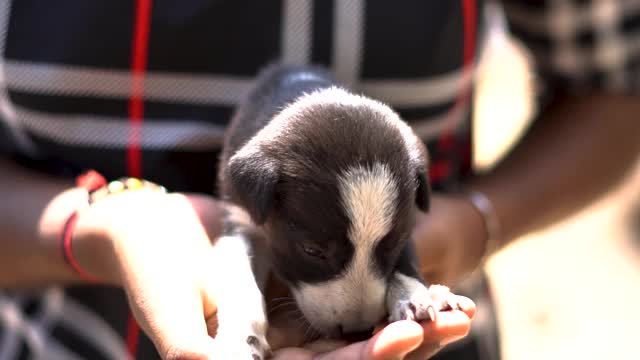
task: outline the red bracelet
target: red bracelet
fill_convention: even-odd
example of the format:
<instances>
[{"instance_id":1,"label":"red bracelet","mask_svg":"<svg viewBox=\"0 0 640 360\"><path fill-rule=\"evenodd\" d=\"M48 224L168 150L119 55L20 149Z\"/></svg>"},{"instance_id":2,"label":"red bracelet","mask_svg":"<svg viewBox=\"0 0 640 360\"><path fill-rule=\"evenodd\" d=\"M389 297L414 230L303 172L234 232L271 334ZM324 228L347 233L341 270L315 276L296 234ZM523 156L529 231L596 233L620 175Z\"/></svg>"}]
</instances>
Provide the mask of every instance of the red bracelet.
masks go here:
<instances>
[{"instance_id":1,"label":"red bracelet","mask_svg":"<svg viewBox=\"0 0 640 360\"><path fill-rule=\"evenodd\" d=\"M86 271L82 268L73 253L71 243L73 231L74 231L78 216L78 210L76 210L68 218L64 225L61 236L61 250L62 256L66 263L82 278L90 282L97 282L97 278ZM77 177L76 182L77 186L86 190L87 192L87 201L89 205L91 201L90 194L98 189L107 185L105 178L95 171L89 171Z\"/></svg>"},{"instance_id":2,"label":"red bracelet","mask_svg":"<svg viewBox=\"0 0 640 360\"><path fill-rule=\"evenodd\" d=\"M76 224L78 215L78 211L74 211L74 212L68 219L65 224L63 228L62 236L61 240L62 254L65 261L81 278L90 282L97 282L98 279L83 269L75 258L73 254L71 243L72 235L74 229Z\"/></svg>"}]
</instances>

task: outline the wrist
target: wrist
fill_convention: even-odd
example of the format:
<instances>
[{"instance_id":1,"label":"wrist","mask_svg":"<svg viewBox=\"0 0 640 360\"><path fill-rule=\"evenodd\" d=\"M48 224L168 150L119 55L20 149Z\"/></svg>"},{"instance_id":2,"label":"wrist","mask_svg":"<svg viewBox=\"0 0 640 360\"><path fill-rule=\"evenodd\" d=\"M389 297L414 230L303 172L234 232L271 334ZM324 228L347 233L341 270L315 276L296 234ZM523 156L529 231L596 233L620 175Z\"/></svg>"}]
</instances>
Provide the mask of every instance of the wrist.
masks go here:
<instances>
[{"instance_id":1,"label":"wrist","mask_svg":"<svg viewBox=\"0 0 640 360\"><path fill-rule=\"evenodd\" d=\"M116 238L109 229L109 206L104 206L100 204L83 209L77 213L77 220L74 228L70 235L72 240L70 244L72 255L79 268L75 273L81 272L88 275L84 275L81 277L92 279L97 282L116 285L120 284L120 277L118 269L118 263L114 245Z\"/></svg>"},{"instance_id":2,"label":"wrist","mask_svg":"<svg viewBox=\"0 0 640 360\"><path fill-rule=\"evenodd\" d=\"M467 199L477 213L482 219L484 231L484 244L480 264L484 264L489 257L498 250L501 236L501 225L491 201L487 195L480 191L474 190L470 190L467 194Z\"/></svg>"},{"instance_id":3,"label":"wrist","mask_svg":"<svg viewBox=\"0 0 640 360\"><path fill-rule=\"evenodd\" d=\"M454 286L477 268L484 253L485 240L483 219L466 197L459 193L442 194L434 193L431 199L431 211L427 214L418 212L414 237L419 258L420 271L428 282L443 284L449 286Z\"/></svg>"},{"instance_id":4,"label":"wrist","mask_svg":"<svg viewBox=\"0 0 640 360\"><path fill-rule=\"evenodd\" d=\"M461 218L460 225L465 227L464 232L466 236L462 237L461 251L464 255L465 260L463 265L464 273L467 274L475 271L478 267L483 265L483 262L486 256L487 244L487 236L485 220L482 215L468 197L465 193L463 196L458 196L460 216Z\"/></svg>"},{"instance_id":5,"label":"wrist","mask_svg":"<svg viewBox=\"0 0 640 360\"><path fill-rule=\"evenodd\" d=\"M146 215L145 205L152 204L154 198L165 195L165 189L155 184L131 178L125 178L107 183L99 174L90 172L97 177L89 176L100 181L90 184L84 184L85 192L85 204L69 217L61 237L61 248L63 256L69 266L79 276L87 281L105 283L117 285L121 283L121 254L117 251L125 240L122 235L130 228L149 227L154 225L141 225L141 215Z\"/></svg>"},{"instance_id":6,"label":"wrist","mask_svg":"<svg viewBox=\"0 0 640 360\"><path fill-rule=\"evenodd\" d=\"M59 193L47 204L38 221L38 235L39 241L44 252L40 256L36 257L37 261L41 263L45 262L49 264L46 268L46 274L42 273L42 277L55 279L64 282L75 282L81 279L65 261L61 246L61 238L62 232L71 216L86 205L86 193L82 188L68 186L65 190L61 189ZM36 259L28 259L25 266L34 261Z\"/></svg>"}]
</instances>

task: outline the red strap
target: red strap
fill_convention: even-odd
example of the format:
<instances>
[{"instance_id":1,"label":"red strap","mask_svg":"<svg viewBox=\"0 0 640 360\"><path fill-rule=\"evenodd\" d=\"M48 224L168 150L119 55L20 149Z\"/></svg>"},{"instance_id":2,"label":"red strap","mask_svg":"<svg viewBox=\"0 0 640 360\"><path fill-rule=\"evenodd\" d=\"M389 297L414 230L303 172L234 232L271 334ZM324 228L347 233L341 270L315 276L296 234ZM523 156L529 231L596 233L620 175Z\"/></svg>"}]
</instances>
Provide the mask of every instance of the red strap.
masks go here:
<instances>
[{"instance_id":1,"label":"red strap","mask_svg":"<svg viewBox=\"0 0 640 360\"><path fill-rule=\"evenodd\" d=\"M83 279L90 282L97 282L97 278L86 271L82 268L77 260L74 256L72 249L72 237L78 218L78 211L76 210L68 218L63 227L60 240L62 256L66 263ZM76 179L76 185L86 190L87 192L87 201L89 201L89 193L107 184L104 177L93 169L80 175Z\"/></svg>"},{"instance_id":2,"label":"red strap","mask_svg":"<svg viewBox=\"0 0 640 360\"><path fill-rule=\"evenodd\" d=\"M473 71L474 64L476 53L476 46L477 26L476 21L477 13L476 0L461 0L462 13L463 17L463 76L462 80L465 79L464 75L468 71ZM446 122L446 126L440 140L441 146L446 147L446 143L451 141L453 137L454 125L453 121L463 106L467 106L471 93L471 88L468 83L464 85L459 92L454 104L447 114Z\"/></svg>"},{"instance_id":3,"label":"red strap","mask_svg":"<svg viewBox=\"0 0 640 360\"><path fill-rule=\"evenodd\" d=\"M106 186L107 182L105 178L100 174L94 170L90 170L82 174L77 177L76 182L77 186L81 187L85 189L89 192L91 192L103 186Z\"/></svg>"},{"instance_id":4,"label":"red strap","mask_svg":"<svg viewBox=\"0 0 640 360\"><path fill-rule=\"evenodd\" d=\"M83 269L73 254L71 241L73 232L74 231L78 216L78 212L76 210L68 219L65 224L63 228L61 239L61 244L63 257L65 261L69 264L78 275L85 280L91 282L97 282L98 279Z\"/></svg>"},{"instance_id":5,"label":"red strap","mask_svg":"<svg viewBox=\"0 0 640 360\"><path fill-rule=\"evenodd\" d=\"M142 170L141 133L144 116L144 77L146 70L148 54L148 49L152 4L152 0L136 0L134 28L132 46L131 70L133 75L129 103L129 120L130 126L129 139L127 149L127 167L129 176L140 178L142 177ZM136 357L140 329L130 311L128 319L127 332L126 339L128 351L132 358Z\"/></svg>"},{"instance_id":6,"label":"red strap","mask_svg":"<svg viewBox=\"0 0 640 360\"><path fill-rule=\"evenodd\" d=\"M72 237L78 218L78 211L76 210L68 218L63 227L60 239L61 252L64 260L80 277L89 282L98 282L97 278L86 271L82 268L77 260L74 256L72 248ZM91 170L79 175L76 179L76 184L87 191L87 201L89 201L89 193L107 184L106 179L96 171Z\"/></svg>"},{"instance_id":7,"label":"red strap","mask_svg":"<svg viewBox=\"0 0 640 360\"><path fill-rule=\"evenodd\" d=\"M129 100L129 121L130 127L128 144L127 149L127 167L129 176L140 178L142 175L142 155L141 150L142 130L142 126L144 119L144 79L147 65L149 38L152 4L152 0L137 0L135 10L134 29L132 43L131 72L132 76L131 87L131 92Z\"/></svg>"}]
</instances>

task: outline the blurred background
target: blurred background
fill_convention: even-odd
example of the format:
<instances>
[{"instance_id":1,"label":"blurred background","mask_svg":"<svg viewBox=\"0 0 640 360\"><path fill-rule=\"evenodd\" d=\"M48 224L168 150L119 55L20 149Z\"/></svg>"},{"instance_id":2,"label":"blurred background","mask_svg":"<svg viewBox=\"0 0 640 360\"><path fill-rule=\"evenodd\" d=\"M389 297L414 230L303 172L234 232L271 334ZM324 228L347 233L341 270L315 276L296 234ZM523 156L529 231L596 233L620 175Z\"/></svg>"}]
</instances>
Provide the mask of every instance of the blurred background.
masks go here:
<instances>
[{"instance_id":1,"label":"blurred background","mask_svg":"<svg viewBox=\"0 0 640 360\"><path fill-rule=\"evenodd\" d=\"M555 359L640 359L640 162L626 182L596 203L569 219L541 232L527 236L501 251L488 262L487 270L495 296L499 330L501 338L500 352L504 360ZM509 35L498 12L492 19L492 31L478 76L479 90L476 95L476 113L475 166L481 169L489 167L501 158L525 130L536 109L530 101L534 85L528 52ZM481 312L478 319L483 322Z\"/></svg>"}]
</instances>

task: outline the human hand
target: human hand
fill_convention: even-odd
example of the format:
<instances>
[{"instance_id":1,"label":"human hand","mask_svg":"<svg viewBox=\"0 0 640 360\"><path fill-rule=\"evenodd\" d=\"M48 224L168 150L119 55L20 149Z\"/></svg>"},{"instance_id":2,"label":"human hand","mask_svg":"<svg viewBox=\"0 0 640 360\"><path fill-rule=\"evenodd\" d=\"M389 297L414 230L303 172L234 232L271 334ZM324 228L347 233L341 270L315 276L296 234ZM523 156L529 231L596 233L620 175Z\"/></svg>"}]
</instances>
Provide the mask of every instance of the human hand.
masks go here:
<instances>
[{"instance_id":1,"label":"human hand","mask_svg":"<svg viewBox=\"0 0 640 360\"><path fill-rule=\"evenodd\" d=\"M95 204L79 219L74 236L74 252L83 267L106 282L122 285L126 292L135 317L145 332L149 336L164 359L195 359L206 358L215 351L213 338L217 328L217 309L214 286L210 280L211 274L210 240L219 234L220 207L213 198L171 194L165 194L137 191L113 195ZM419 346L420 356L434 354L445 344L467 334L476 307L471 303L470 308L463 311L444 312L435 323L426 322L422 324L401 322L388 325L372 339L352 344L333 343L331 351L322 353L323 358L341 358L360 355L373 359L399 358ZM275 349L282 348L276 354L276 358L306 359L319 353L317 346L296 342L296 334L300 334L299 329L291 331L286 322L272 321L270 342ZM286 335L287 341L277 343L278 331Z\"/></svg>"},{"instance_id":2,"label":"human hand","mask_svg":"<svg viewBox=\"0 0 640 360\"><path fill-rule=\"evenodd\" d=\"M271 282L267 291L267 303L269 304L270 324L268 339L274 352L274 360L347 359L382 360L393 359L425 359L434 355L445 346L466 336L476 312L475 304L468 298L458 295L458 302L462 310L441 311L437 315L436 321L417 322L406 320L380 325L372 338L356 342L320 340L313 342L308 342L307 334L309 334L308 325L300 322L300 314L296 310L285 288L275 282Z\"/></svg>"},{"instance_id":3,"label":"human hand","mask_svg":"<svg viewBox=\"0 0 640 360\"><path fill-rule=\"evenodd\" d=\"M215 298L215 289L211 281L211 248L210 239L216 236L219 230L220 208L215 200L209 197L175 194L166 194L144 190L138 190L111 195L94 204L80 215L74 235L73 250L81 266L104 282L121 285L126 292L130 306L138 323L152 341L163 359L203 359L213 352L217 308Z\"/></svg>"},{"instance_id":4,"label":"human hand","mask_svg":"<svg viewBox=\"0 0 640 360\"><path fill-rule=\"evenodd\" d=\"M453 287L467 274L473 271L479 264L485 251L486 231L483 219L467 198L434 194L431 199L431 208L428 214L418 213L414 235L420 266L420 271L427 281L432 284L441 284Z\"/></svg>"}]
</instances>

